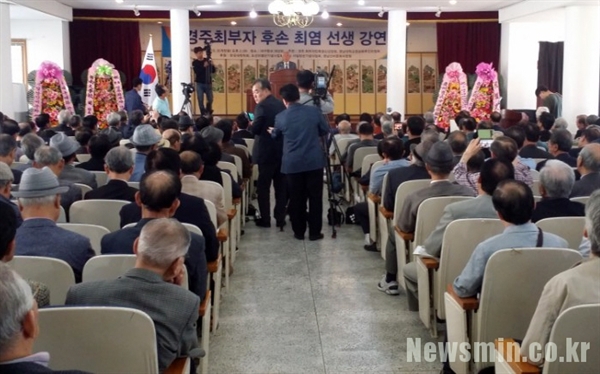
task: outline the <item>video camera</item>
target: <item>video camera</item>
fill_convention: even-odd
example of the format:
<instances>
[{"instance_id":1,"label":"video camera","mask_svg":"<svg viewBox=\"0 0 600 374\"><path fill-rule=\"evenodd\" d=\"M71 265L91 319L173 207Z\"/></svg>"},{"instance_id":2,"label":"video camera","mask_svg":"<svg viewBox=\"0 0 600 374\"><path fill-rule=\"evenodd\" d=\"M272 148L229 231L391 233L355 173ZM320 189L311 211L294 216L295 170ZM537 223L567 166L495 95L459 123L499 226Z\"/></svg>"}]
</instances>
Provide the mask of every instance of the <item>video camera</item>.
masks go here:
<instances>
[{"instance_id":1,"label":"video camera","mask_svg":"<svg viewBox=\"0 0 600 374\"><path fill-rule=\"evenodd\" d=\"M318 71L314 76L313 91L315 96L317 96L320 98L325 99L327 96L329 84L326 74L320 71Z\"/></svg>"},{"instance_id":2,"label":"video camera","mask_svg":"<svg viewBox=\"0 0 600 374\"><path fill-rule=\"evenodd\" d=\"M208 61L211 61L212 59L212 49L210 41L206 40L204 42L205 47L203 49L206 54L206 57Z\"/></svg>"},{"instance_id":3,"label":"video camera","mask_svg":"<svg viewBox=\"0 0 600 374\"><path fill-rule=\"evenodd\" d=\"M183 95L186 97L192 96L190 95L195 92L195 87L192 85L194 84L182 82L181 84L183 88L182 91Z\"/></svg>"}]
</instances>

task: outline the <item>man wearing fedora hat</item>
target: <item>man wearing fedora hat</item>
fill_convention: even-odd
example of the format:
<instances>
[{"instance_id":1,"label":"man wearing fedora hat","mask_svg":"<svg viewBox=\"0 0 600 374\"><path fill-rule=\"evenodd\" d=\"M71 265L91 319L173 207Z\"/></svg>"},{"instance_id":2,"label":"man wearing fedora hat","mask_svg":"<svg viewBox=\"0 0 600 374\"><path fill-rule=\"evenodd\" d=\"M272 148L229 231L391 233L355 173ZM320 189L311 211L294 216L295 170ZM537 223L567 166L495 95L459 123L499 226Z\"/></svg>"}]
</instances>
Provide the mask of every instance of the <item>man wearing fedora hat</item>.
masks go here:
<instances>
[{"instance_id":1,"label":"man wearing fedora hat","mask_svg":"<svg viewBox=\"0 0 600 374\"><path fill-rule=\"evenodd\" d=\"M61 154L64 161L64 167L59 176L58 179L72 183L79 183L87 185L93 189L97 188L97 183L94 175L88 170L77 168L73 165L76 159L76 153L80 146L76 141L70 138L63 133L58 133L51 138L49 143L50 147L56 148Z\"/></svg>"},{"instance_id":2,"label":"man wearing fedora hat","mask_svg":"<svg viewBox=\"0 0 600 374\"><path fill-rule=\"evenodd\" d=\"M47 166L55 175L58 178L64 167L64 160L61 156L60 152L55 148L47 146L41 146L35 153L33 167L40 169ZM82 190L77 186L70 182L59 179L59 184L67 188L66 192L62 193L61 194L60 204L68 214L69 209L73 202L77 201L82 199Z\"/></svg>"},{"instance_id":3,"label":"man wearing fedora hat","mask_svg":"<svg viewBox=\"0 0 600 374\"><path fill-rule=\"evenodd\" d=\"M155 131L155 129L150 125L140 125L135 128L131 141L136 150L134 162L134 170L130 179L133 182L139 182L145 171L145 163L147 155L153 150L156 149L158 144L162 139L161 135Z\"/></svg>"},{"instance_id":4,"label":"man wearing fedora hat","mask_svg":"<svg viewBox=\"0 0 600 374\"><path fill-rule=\"evenodd\" d=\"M94 254L89 239L83 236L61 228L55 225L60 213L60 194L67 192L68 187L60 185L55 175L47 166L41 169L30 168L24 172L18 191L12 192L17 199L24 221L17 231L16 238L16 247L15 254L22 256L38 256L56 258L67 262L73 269L76 281L80 282L83 268L85 264Z\"/></svg>"}]
</instances>

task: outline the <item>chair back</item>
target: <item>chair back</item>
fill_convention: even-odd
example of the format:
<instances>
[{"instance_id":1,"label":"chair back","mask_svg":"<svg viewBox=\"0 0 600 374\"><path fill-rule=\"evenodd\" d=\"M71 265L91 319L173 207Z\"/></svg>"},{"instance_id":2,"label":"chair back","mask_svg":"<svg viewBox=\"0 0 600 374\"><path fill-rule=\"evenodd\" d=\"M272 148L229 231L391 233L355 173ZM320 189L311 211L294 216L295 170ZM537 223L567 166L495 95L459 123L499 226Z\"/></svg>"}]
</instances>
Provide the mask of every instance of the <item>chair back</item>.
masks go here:
<instances>
[{"instance_id":1,"label":"chair back","mask_svg":"<svg viewBox=\"0 0 600 374\"><path fill-rule=\"evenodd\" d=\"M540 178L540 172L534 169L530 169L530 172L533 180L539 180Z\"/></svg>"},{"instance_id":2,"label":"chair back","mask_svg":"<svg viewBox=\"0 0 600 374\"><path fill-rule=\"evenodd\" d=\"M360 147L355 150L353 157L353 170L351 171L355 171L360 167L362 167L362 163L364 158L368 155L375 154L377 154L377 147Z\"/></svg>"},{"instance_id":3,"label":"chair back","mask_svg":"<svg viewBox=\"0 0 600 374\"><path fill-rule=\"evenodd\" d=\"M77 162L81 163L89 161L91 158L91 154L77 154L76 156Z\"/></svg>"},{"instance_id":4,"label":"chair back","mask_svg":"<svg viewBox=\"0 0 600 374\"><path fill-rule=\"evenodd\" d=\"M224 197L224 201L225 209L229 210L233 208L232 187L232 181L230 176L228 173L221 171L221 175L223 182Z\"/></svg>"},{"instance_id":5,"label":"chair back","mask_svg":"<svg viewBox=\"0 0 600 374\"><path fill-rule=\"evenodd\" d=\"M74 183L74 185L80 188L82 192L81 198L83 199L84 198L86 193L93 190L91 187L85 184L79 183Z\"/></svg>"},{"instance_id":6,"label":"chair back","mask_svg":"<svg viewBox=\"0 0 600 374\"><path fill-rule=\"evenodd\" d=\"M154 323L146 313L136 309L113 307L66 307L39 310L39 325L42 332L34 343L34 352L49 352L51 359L48 367L54 370L66 370L73 369L96 373L158 373L158 359Z\"/></svg>"},{"instance_id":7,"label":"chair back","mask_svg":"<svg viewBox=\"0 0 600 374\"><path fill-rule=\"evenodd\" d=\"M570 199L570 200L574 202L578 202L584 204L584 205L587 204L588 200L589 200L589 196L583 196L579 197L574 197Z\"/></svg>"},{"instance_id":8,"label":"chair back","mask_svg":"<svg viewBox=\"0 0 600 374\"><path fill-rule=\"evenodd\" d=\"M234 158L236 169L236 174L232 174L236 179L237 181L237 175L242 176L243 174L243 165L242 160L239 156L235 155L230 155Z\"/></svg>"},{"instance_id":9,"label":"chair back","mask_svg":"<svg viewBox=\"0 0 600 374\"><path fill-rule=\"evenodd\" d=\"M220 161L217 163L217 167L223 170L227 170L235 180L237 180L238 170L236 165L232 163L228 162Z\"/></svg>"},{"instance_id":10,"label":"chair back","mask_svg":"<svg viewBox=\"0 0 600 374\"><path fill-rule=\"evenodd\" d=\"M70 222L75 223L92 224L102 226L113 232L120 229L120 218L119 213L122 207L130 203L129 201L121 200L86 200L82 201L77 201L72 204L69 212Z\"/></svg>"},{"instance_id":11,"label":"chair back","mask_svg":"<svg viewBox=\"0 0 600 374\"><path fill-rule=\"evenodd\" d=\"M430 179L423 179L421 180L413 180L404 182L397 188L395 196L394 213L394 218L393 216L394 223L398 221L400 212L402 211L403 206L406 196L416 191L426 188L430 185L431 181Z\"/></svg>"},{"instance_id":12,"label":"chair back","mask_svg":"<svg viewBox=\"0 0 600 374\"><path fill-rule=\"evenodd\" d=\"M210 201L206 199L203 199L210 217L211 221L216 229L218 228L217 219L217 214L215 204Z\"/></svg>"},{"instance_id":13,"label":"chair back","mask_svg":"<svg viewBox=\"0 0 600 374\"><path fill-rule=\"evenodd\" d=\"M133 254L118 254L116 255L103 255L94 257L87 261L82 272L82 282L90 282L104 280L111 280L119 277L135 266L136 256Z\"/></svg>"},{"instance_id":14,"label":"chair back","mask_svg":"<svg viewBox=\"0 0 600 374\"><path fill-rule=\"evenodd\" d=\"M26 162L22 162L14 161L11 166L14 168L16 168L18 166L23 167L28 166L28 163ZM25 157L26 159L26 156L22 156Z\"/></svg>"},{"instance_id":15,"label":"chair back","mask_svg":"<svg viewBox=\"0 0 600 374\"><path fill-rule=\"evenodd\" d=\"M534 178L533 182L532 191L534 196L541 196L540 188L541 184L540 180L535 180Z\"/></svg>"},{"instance_id":16,"label":"chair back","mask_svg":"<svg viewBox=\"0 0 600 374\"><path fill-rule=\"evenodd\" d=\"M474 318L472 341L483 342L491 342L500 337L513 337L517 339L523 339L526 333L544 287L551 278L582 261L582 256L576 251L570 249L548 248L520 248L518 249L506 249L495 252L489 259L485 269L479 303L479 308ZM485 367L485 363L476 363L476 370Z\"/></svg>"},{"instance_id":17,"label":"chair back","mask_svg":"<svg viewBox=\"0 0 600 374\"><path fill-rule=\"evenodd\" d=\"M548 160L545 158L533 158L533 159L536 164L540 164L538 163ZM545 150L544 148L537 147L540 148L538 149Z\"/></svg>"},{"instance_id":18,"label":"chair back","mask_svg":"<svg viewBox=\"0 0 600 374\"><path fill-rule=\"evenodd\" d=\"M249 153L249 155L252 155L253 147L254 147L255 139L244 139L245 143L246 142Z\"/></svg>"},{"instance_id":19,"label":"chair back","mask_svg":"<svg viewBox=\"0 0 600 374\"><path fill-rule=\"evenodd\" d=\"M578 250L582 241L585 224L585 217L556 217L550 218L543 219L537 222L536 225L545 232L551 233L561 237L567 241L570 249Z\"/></svg>"},{"instance_id":20,"label":"chair back","mask_svg":"<svg viewBox=\"0 0 600 374\"><path fill-rule=\"evenodd\" d=\"M140 182L128 181L127 183L129 186L138 190L140 189Z\"/></svg>"},{"instance_id":21,"label":"chair back","mask_svg":"<svg viewBox=\"0 0 600 374\"><path fill-rule=\"evenodd\" d=\"M452 222L448 225L444 233L439 266L434 283L434 307L437 311L437 317L445 320L444 293L447 285L452 283L462 271L470 258L476 246L483 241L503 232L504 227L499 219L461 219Z\"/></svg>"},{"instance_id":22,"label":"chair back","mask_svg":"<svg viewBox=\"0 0 600 374\"><path fill-rule=\"evenodd\" d=\"M590 373L597 372L600 367L600 355L590 353L600 351L600 324L598 324L598 319L600 315L600 304L587 304L569 308L561 313L556 320L551 331L549 342L555 343L557 350L557 358L569 357L569 349L567 343L569 338L573 342L588 342L590 346L584 361L580 351L578 357L582 362L564 362L565 360L556 360L553 362L546 361L544 365L543 374L582 373Z\"/></svg>"},{"instance_id":23,"label":"chair back","mask_svg":"<svg viewBox=\"0 0 600 374\"><path fill-rule=\"evenodd\" d=\"M346 153L349 143L355 140L358 140L358 138L344 138L336 140L336 143L338 147L339 151L342 156ZM337 160L338 162L341 160ZM335 152L334 155L336 154Z\"/></svg>"},{"instance_id":24,"label":"chair back","mask_svg":"<svg viewBox=\"0 0 600 374\"><path fill-rule=\"evenodd\" d=\"M436 227L441 217L446 206L453 203L471 199L474 197L456 196L445 196L443 197L435 197L424 200L419 206L417 213L414 240L415 246L422 244L429 235Z\"/></svg>"},{"instance_id":25,"label":"chair back","mask_svg":"<svg viewBox=\"0 0 600 374\"><path fill-rule=\"evenodd\" d=\"M63 223L58 223L57 226L62 228L79 234L84 236L88 238L96 255L101 255L101 241L103 236L110 233L108 229L102 226L89 224Z\"/></svg>"},{"instance_id":26,"label":"chair back","mask_svg":"<svg viewBox=\"0 0 600 374\"><path fill-rule=\"evenodd\" d=\"M14 256L13 260L7 264L24 278L42 283L48 287L50 294L50 305L64 305L69 288L75 284L75 278L73 270L69 264L62 260L48 257L28 256Z\"/></svg>"},{"instance_id":27,"label":"chair back","mask_svg":"<svg viewBox=\"0 0 600 374\"><path fill-rule=\"evenodd\" d=\"M31 161L26 155L22 155L19 159L18 161L23 164L27 165Z\"/></svg>"},{"instance_id":28,"label":"chair back","mask_svg":"<svg viewBox=\"0 0 600 374\"><path fill-rule=\"evenodd\" d=\"M382 160L381 162L381 157L377 154L367 154L363 159L361 166L361 176L363 176L368 173L370 169L372 173L374 169L371 168L374 164L380 163L378 167L379 167L384 164Z\"/></svg>"},{"instance_id":29,"label":"chair back","mask_svg":"<svg viewBox=\"0 0 600 374\"><path fill-rule=\"evenodd\" d=\"M66 213L63 207L61 206L60 205L60 209L59 218L57 219L57 223L65 223L67 222Z\"/></svg>"},{"instance_id":30,"label":"chair back","mask_svg":"<svg viewBox=\"0 0 600 374\"><path fill-rule=\"evenodd\" d=\"M99 187L106 185L108 181L108 175L103 171L91 171L94 175L96 179L97 185Z\"/></svg>"},{"instance_id":31,"label":"chair back","mask_svg":"<svg viewBox=\"0 0 600 374\"><path fill-rule=\"evenodd\" d=\"M243 149L246 154L247 157L251 157L251 153L248 147L241 144L235 144L235 147L238 148Z\"/></svg>"}]
</instances>

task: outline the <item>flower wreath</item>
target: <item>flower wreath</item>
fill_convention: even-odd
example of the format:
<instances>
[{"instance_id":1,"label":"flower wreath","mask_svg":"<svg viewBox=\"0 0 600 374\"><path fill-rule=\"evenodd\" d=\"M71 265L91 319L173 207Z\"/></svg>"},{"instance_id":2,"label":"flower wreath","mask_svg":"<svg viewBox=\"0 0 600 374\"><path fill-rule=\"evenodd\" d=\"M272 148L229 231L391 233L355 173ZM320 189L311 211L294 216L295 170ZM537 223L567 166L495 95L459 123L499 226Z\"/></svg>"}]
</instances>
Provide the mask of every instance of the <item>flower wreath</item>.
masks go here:
<instances>
[{"instance_id":1,"label":"flower wreath","mask_svg":"<svg viewBox=\"0 0 600 374\"><path fill-rule=\"evenodd\" d=\"M42 113L47 113L50 117L50 123L52 127L58 125L58 115L60 111L65 109L72 113L75 113L68 86L63 75L63 70L55 63L48 61L44 61L40 66L36 73L34 90L33 113L34 117Z\"/></svg>"},{"instance_id":2,"label":"flower wreath","mask_svg":"<svg viewBox=\"0 0 600 374\"><path fill-rule=\"evenodd\" d=\"M119 73L112 64L103 59L97 59L88 70L85 111L85 115L95 115L98 119L100 129L108 126L107 121L107 116L112 112L124 110L125 106L125 102L124 95Z\"/></svg>"},{"instance_id":3,"label":"flower wreath","mask_svg":"<svg viewBox=\"0 0 600 374\"><path fill-rule=\"evenodd\" d=\"M454 119L458 113L466 108L468 92L467 77L459 63L453 62L446 67L444 77L440 89L438 98L434 110L434 122L439 128L447 129L450 125L450 120Z\"/></svg>"},{"instance_id":4,"label":"flower wreath","mask_svg":"<svg viewBox=\"0 0 600 374\"><path fill-rule=\"evenodd\" d=\"M497 73L490 62L490 64L482 62L478 64L476 69L477 79L474 85L468 105L468 109L477 122L484 120L489 120L492 112L500 110L500 104L501 100Z\"/></svg>"}]
</instances>

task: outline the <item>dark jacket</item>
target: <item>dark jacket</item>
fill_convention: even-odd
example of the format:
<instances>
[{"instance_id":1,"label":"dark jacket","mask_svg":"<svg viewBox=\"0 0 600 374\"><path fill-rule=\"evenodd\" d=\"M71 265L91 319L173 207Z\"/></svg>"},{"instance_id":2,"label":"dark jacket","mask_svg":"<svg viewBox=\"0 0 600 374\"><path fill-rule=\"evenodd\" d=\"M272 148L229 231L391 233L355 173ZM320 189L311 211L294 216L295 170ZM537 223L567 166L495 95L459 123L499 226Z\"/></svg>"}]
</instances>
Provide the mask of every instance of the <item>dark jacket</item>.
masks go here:
<instances>
[{"instance_id":1,"label":"dark jacket","mask_svg":"<svg viewBox=\"0 0 600 374\"><path fill-rule=\"evenodd\" d=\"M146 107L145 107L141 97L138 92L134 89L126 92L125 97L125 110L129 113L135 110L140 110L145 113L147 112Z\"/></svg>"},{"instance_id":2,"label":"dark jacket","mask_svg":"<svg viewBox=\"0 0 600 374\"><path fill-rule=\"evenodd\" d=\"M20 362L15 364L0 365L0 374L66 374L85 374L86 372L75 370L60 370L56 371L42 365L32 362Z\"/></svg>"},{"instance_id":3,"label":"dark jacket","mask_svg":"<svg viewBox=\"0 0 600 374\"><path fill-rule=\"evenodd\" d=\"M209 84L209 86L212 82L211 76L216 70L215 66L211 63L208 67L204 67L204 63L208 61L205 57L203 60L199 60L195 59L192 63L192 65L195 75L195 83ZM208 70L210 69L210 76Z\"/></svg>"},{"instance_id":4,"label":"dark jacket","mask_svg":"<svg viewBox=\"0 0 600 374\"><path fill-rule=\"evenodd\" d=\"M237 131L232 134L232 139L254 139L254 135L249 131L247 129L244 129Z\"/></svg>"},{"instance_id":5,"label":"dark jacket","mask_svg":"<svg viewBox=\"0 0 600 374\"><path fill-rule=\"evenodd\" d=\"M74 167L84 169L90 171L105 171L104 168L105 163L103 159L100 159L92 157L90 160L78 164Z\"/></svg>"},{"instance_id":6,"label":"dark jacket","mask_svg":"<svg viewBox=\"0 0 600 374\"><path fill-rule=\"evenodd\" d=\"M410 155L411 151L410 146L413 144L420 144L421 140L421 137L417 137L417 138L410 139L405 142L404 145L404 153L402 157L405 158L406 158Z\"/></svg>"},{"instance_id":7,"label":"dark jacket","mask_svg":"<svg viewBox=\"0 0 600 374\"><path fill-rule=\"evenodd\" d=\"M596 190L600 188L600 173L594 172L595 173L590 173L584 176L582 176L580 180L576 181L571 192L571 197L589 196Z\"/></svg>"},{"instance_id":8,"label":"dark jacket","mask_svg":"<svg viewBox=\"0 0 600 374\"><path fill-rule=\"evenodd\" d=\"M383 197L383 206L389 211L394 211L396 189L404 182L412 180L429 179L431 178L425 167L419 166L413 164L407 167L403 167L389 171L387 175L387 183L386 188L382 195Z\"/></svg>"},{"instance_id":9,"label":"dark jacket","mask_svg":"<svg viewBox=\"0 0 600 374\"><path fill-rule=\"evenodd\" d=\"M72 128L68 126L69 125L62 123L64 124L61 124L52 128L51 129L57 132L62 132L67 136L74 136L75 134Z\"/></svg>"},{"instance_id":10,"label":"dark jacket","mask_svg":"<svg viewBox=\"0 0 600 374\"><path fill-rule=\"evenodd\" d=\"M268 127L275 127L275 116L286 109L285 105L280 101L271 95L256 105L254 113L255 117L252 128L252 132L255 136L255 142L252 157L256 164L280 164L282 158L283 142L283 138L274 139L268 131Z\"/></svg>"},{"instance_id":11,"label":"dark jacket","mask_svg":"<svg viewBox=\"0 0 600 374\"><path fill-rule=\"evenodd\" d=\"M585 216L585 206L580 203L571 201L566 198L543 198L542 200L536 203L532 218L532 222L536 222L546 218L564 217Z\"/></svg>"},{"instance_id":12,"label":"dark jacket","mask_svg":"<svg viewBox=\"0 0 600 374\"><path fill-rule=\"evenodd\" d=\"M13 184L19 184L21 179L22 173L24 173L20 170L15 169L11 169L11 170L13 174Z\"/></svg>"},{"instance_id":13,"label":"dark jacket","mask_svg":"<svg viewBox=\"0 0 600 374\"><path fill-rule=\"evenodd\" d=\"M531 144L532 145L527 145L522 148L519 152L519 156L525 158L536 158L553 159L554 157L549 153L539 148L535 145Z\"/></svg>"},{"instance_id":14,"label":"dark jacket","mask_svg":"<svg viewBox=\"0 0 600 374\"><path fill-rule=\"evenodd\" d=\"M129 186L125 181L114 179L116 180L109 180L107 184L96 189L88 192L85 196L85 200L96 199L121 200L126 200L131 202L135 202L135 195L138 190L134 188Z\"/></svg>"},{"instance_id":15,"label":"dark jacket","mask_svg":"<svg viewBox=\"0 0 600 374\"><path fill-rule=\"evenodd\" d=\"M275 131L273 136L278 137L282 137L284 142L283 155L281 170L282 174L290 174L322 169L326 163L326 155L321 138L329 133L329 126L319 108L293 103L286 110L278 114L275 119Z\"/></svg>"},{"instance_id":16,"label":"dark jacket","mask_svg":"<svg viewBox=\"0 0 600 374\"><path fill-rule=\"evenodd\" d=\"M205 250L207 263L217 260L219 249L219 243L216 236L216 230L211 220L207 209L203 199L183 193L179 195L180 205L175 213L174 218L184 223L189 223L197 226L202 231L205 241ZM138 223L141 219L141 208L135 203L131 203L122 207L120 214L120 226L122 227L130 223Z\"/></svg>"},{"instance_id":17,"label":"dark jacket","mask_svg":"<svg viewBox=\"0 0 600 374\"><path fill-rule=\"evenodd\" d=\"M562 153L558 155L553 159L555 159L561 161L572 167L572 168L577 167L577 159L571 156L567 153ZM545 166L546 162L546 160L537 164L537 165L536 169L539 171Z\"/></svg>"},{"instance_id":18,"label":"dark jacket","mask_svg":"<svg viewBox=\"0 0 600 374\"><path fill-rule=\"evenodd\" d=\"M208 270L207 269L207 262L205 252L205 241L202 236L192 233L191 236L191 243L187 254L185 258L185 263L188 273L188 278L189 290L204 300L207 287L206 286ZM101 254L133 254L133 246L134 242L139 236L144 225L152 219L142 219L133 227L126 228L106 235L101 239Z\"/></svg>"}]
</instances>

